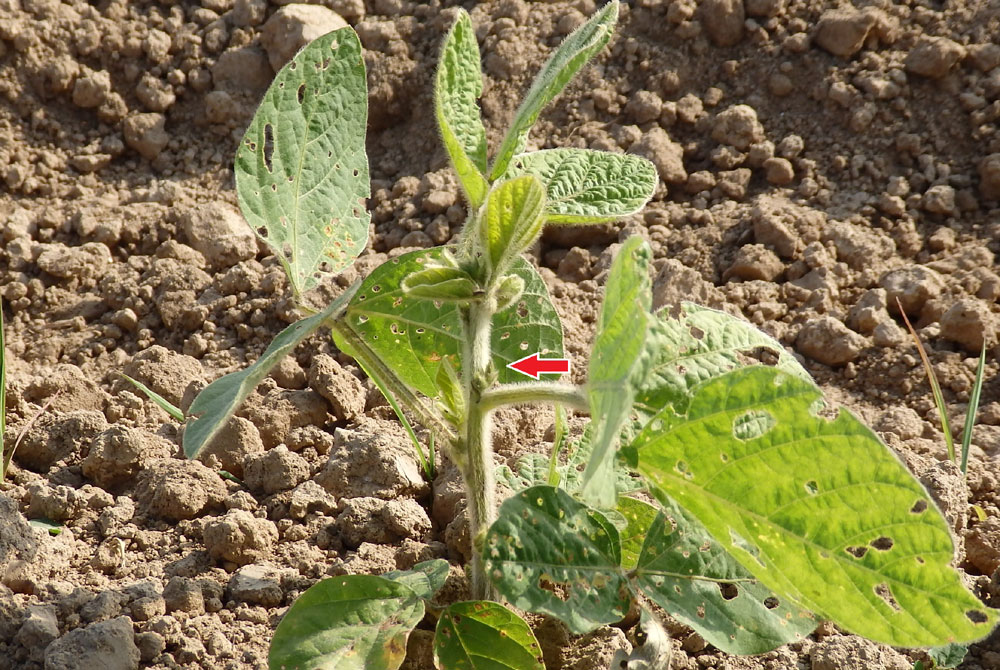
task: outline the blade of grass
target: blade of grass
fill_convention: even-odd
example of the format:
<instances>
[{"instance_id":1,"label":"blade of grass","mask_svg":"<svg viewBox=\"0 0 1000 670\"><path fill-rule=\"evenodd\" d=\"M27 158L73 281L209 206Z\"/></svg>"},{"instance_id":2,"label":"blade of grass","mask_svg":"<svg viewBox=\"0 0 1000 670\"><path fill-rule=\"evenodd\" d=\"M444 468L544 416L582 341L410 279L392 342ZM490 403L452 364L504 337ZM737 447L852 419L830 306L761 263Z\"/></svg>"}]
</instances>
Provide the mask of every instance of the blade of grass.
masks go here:
<instances>
[{"instance_id":1,"label":"blade of grass","mask_svg":"<svg viewBox=\"0 0 1000 670\"><path fill-rule=\"evenodd\" d=\"M962 434L961 457L961 462L960 466L963 474L967 472L968 456L971 444L972 433L979 404L984 375L986 344L984 340L977 368L975 380L970 398Z\"/></svg>"},{"instance_id":2,"label":"blade of grass","mask_svg":"<svg viewBox=\"0 0 1000 670\"><path fill-rule=\"evenodd\" d=\"M42 415L50 408L53 403L59 396L61 392L57 390L31 418L19 433L13 445L8 452L4 455L3 464L3 474L6 475L9 465L12 460L13 456L26 434Z\"/></svg>"},{"instance_id":3,"label":"blade of grass","mask_svg":"<svg viewBox=\"0 0 1000 670\"><path fill-rule=\"evenodd\" d=\"M430 459L426 456L411 424L394 396L378 377L369 373L363 364L359 363L368 377L372 380L389 403L409 436L417 454L420 465L429 482L433 482L435 476L433 456L433 430L431 434L429 449L430 453Z\"/></svg>"},{"instance_id":4,"label":"blade of grass","mask_svg":"<svg viewBox=\"0 0 1000 670\"><path fill-rule=\"evenodd\" d=\"M954 441L952 437L943 395L935 373L924 348L914 328L908 318L897 297L897 302L901 315L915 343L929 381L938 411L946 442L948 457L953 463L956 459Z\"/></svg>"},{"instance_id":5,"label":"blade of grass","mask_svg":"<svg viewBox=\"0 0 1000 670\"><path fill-rule=\"evenodd\" d=\"M179 408L171 403L160 395L150 389L140 382L122 373L118 373L132 384L145 395L174 419L182 424L185 420L184 412Z\"/></svg>"}]
</instances>

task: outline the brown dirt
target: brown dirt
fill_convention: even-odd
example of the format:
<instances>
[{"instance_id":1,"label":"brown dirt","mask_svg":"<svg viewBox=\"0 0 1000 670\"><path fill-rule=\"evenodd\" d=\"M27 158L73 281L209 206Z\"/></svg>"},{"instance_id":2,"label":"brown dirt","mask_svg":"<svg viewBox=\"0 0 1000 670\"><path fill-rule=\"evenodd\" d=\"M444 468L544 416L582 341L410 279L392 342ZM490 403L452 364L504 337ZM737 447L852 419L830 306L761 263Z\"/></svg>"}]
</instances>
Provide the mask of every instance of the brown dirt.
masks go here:
<instances>
[{"instance_id":1,"label":"brown dirt","mask_svg":"<svg viewBox=\"0 0 1000 670\"><path fill-rule=\"evenodd\" d=\"M260 42L263 24L279 7L262 0L206 0L202 2L0 0L0 279L7 323L10 427L15 433L48 401L52 406L27 434L0 505L65 524L58 538L28 532L15 514L0 519L0 668L81 667L264 668L269 635L293 597L324 575L404 568L432 556L459 560L468 547L454 472L446 466L431 496L390 413L358 369L317 336L279 368L229 426L226 442L200 463L181 460L178 426L117 376L123 370L185 407L200 384L251 362L294 315L283 273L273 257L246 235L236 213L230 157L258 99L273 75ZM744 315L801 355L829 395L870 421L940 499L956 530L960 566L981 597L1000 606L1000 387L998 365L1000 202L1000 45L1000 12L987 0L822 2L789 0L638 0L624 7L619 31L610 47L545 114L532 141L536 147L580 146L638 153L655 160L664 181L645 212L615 226L549 232L535 254L566 322L568 348L581 371L604 277L615 244L624 234L645 234L655 247L658 304L689 298ZM433 66L454 2L328 0L363 36L371 91L372 247L327 291L333 293L401 248L444 243L465 216L429 111ZM494 146L534 71L555 44L595 9L595 1L533 3L496 0L469 4L485 58L484 117ZM908 668L923 654L878 647L824 626L812 637L757 658L729 659L676 626L673 668ZM896 296L915 320L940 378L956 430L961 426L981 342L988 346L982 416L974 434L968 486L947 462L932 400L914 347L901 328ZM567 635L549 621L539 626L549 668L589 668L628 642L613 628L560 648ZM501 455L510 459L542 441L551 414L511 412L502 422ZM972 647L966 669L1000 668L1000 634ZM428 667L428 634L414 634L408 667ZM216 476L221 466L243 477L248 489ZM115 651L94 660L102 636ZM457 571L449 592L459 597L464 587Z\"/></svg>"}]
</instances>

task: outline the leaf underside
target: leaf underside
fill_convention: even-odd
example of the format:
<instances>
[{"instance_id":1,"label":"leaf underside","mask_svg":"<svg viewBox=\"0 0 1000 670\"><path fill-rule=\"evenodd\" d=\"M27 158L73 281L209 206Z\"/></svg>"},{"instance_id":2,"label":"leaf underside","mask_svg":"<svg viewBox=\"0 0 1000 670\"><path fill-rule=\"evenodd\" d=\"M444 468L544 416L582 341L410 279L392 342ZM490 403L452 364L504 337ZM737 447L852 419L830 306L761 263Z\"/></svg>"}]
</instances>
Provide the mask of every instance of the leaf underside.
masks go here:
<instances>
[{"instance_id":1,"label":"leaf underside","mask_svg":"<svg viewBox=\"0 0 1000 670\"><path fill-rule=\"evenodd\" d=\"M483 88L479 49L469 15L464 9L459 9L458 18L446 37L439 62L435 88L435 111L443 142L472 208L477 208L485 199L488 186L484 173L487 169L487 142L478 104Z\"/></svg>"},{"instance_id":2,"label":"leaf underside","mask_svg":"<svg viewBox=\"0 0 1000 670\"><path fill-rule=\"evenodd\" d=\"M545 185L547 197L545 215L547 224L584 224L610 221L636 213L647 203L654 193L658 180L656 169L648 160L637 156L574 148L563 148L531 152L515 156L506 174L508 178L528 174L536 176Z\"/></svg>"},{"instance_id":3,"label":"leaf underside","mask_svg":"<svg viewBox=\"0 0 1000 670\"><path fill-rule=\"evenodd\" d=\"M757 581L707 533L701 525L671 500L664 510L647 529L635 576L637 587L671 615L692 627L707 641L722 651L734 654L756 654L765 652L809 634L818 623L812 614L793 603L781 601L767 588Z\"/></svg>"},{"instance_id":4,"label":"leaf underside","mask_svg":"<svg viewBox=\"0 0 1000 670\"><path fill-rule=\"evenodd\" d=\"M651 317L649 310L651 298L648 266L652 256L651 248L637 235L628 239L622 246L615 258L608 276L600 318L590 360L587 386L590 403L593 430L592 453L583 475L582 495L585 501L603 510L615 506L615 490L614 457L620 431L632 410L635 378L644 370L646 334Z\"/></svg>"},{"instance_id":5,"label":"leaf underside","mask_svg":"<svg viewBox=\"0 0 1000 670\"><path fill-rule=\"evenodd\" d=\"M396 670L405 658L407 636L424 616L424 602L405 586L382 577L365 575L347 575L323 580L302 593L279 623L272 640L269 655L269 669L274 670Z\"/></svg>"},{"instance_id":6,"label":"leaf underside","mask_svg":"<svg viewBox=\"0 0 1000 670\"><path fill-rule=\"evenodd\" d=\"M456 370L460 369L459 356L464 336L458 307L453 303L423 299L407 295L400 286L403 278L424 268L429 262L440 260L444 251L438 248L407 253L380 266L365 279L347 309L346 322L410 388L429 397L437 396L436 380L443 359L448 358ZM510 270L525 281L524 293L514 306L494 315L491 348L500 383L522 382L525 376L505 366L538 350L543 357L562 357L561 321L548 297L547 289L537 271L524 259L518 258Z\"/></svg>"},{"instance_id":7,"label":"leaf underside","mask_svg":"<svg viewBox=\"0 0 1000 670\"><path fill-rule=\"evenodd\" d=\"M540 645L526 622L501 604L488 601L468 601L451 604L442 614L436 627L434 654L436 667L449 669L484 670L544 670Z\"/></svg>"},{"instance_id":8,"label":"leaf underside","mask_svg":"<svg viewBox=\"0 0 1000 670\"><path fill-rule=\"evenodd\" d=\"M384 573L383 577L407 586L421 599L430 600L443 587L449 572L449 563L442 559L434 559L416 564L409 570Z\"/></svg>"},{"instance_id":9,"label":"leaf underside","mask_svg":"<svg viewBox=\"0 0 1000 670\"><path fill-rule=\"evenodd\" d=\"M512 158L524 150L528 134L544 107L561 92L566 85L585 63L606 45L610 39L618 17L619 9L617 0L606 4L585 23L572 33L560 44L542 67L522 102L494 160L490 174L490 180L496 180L504 176Z\"/></svg>"},{"instance_id":10,"label":"leaf underside","mask_svg":"<svg viewBox=\"0 0 1000 670\"><path fill-rule=\"evenodd\" d=\"M351 264L367 244L369 218L364 201L370 194L368 162L365 147L367 115L367 82L359 39L351 28L343 28L314 40L278 73L260 104L236 152L235 169L237 193L242 212L259 237L272 248L284 266L297 296L316 285L323 273L334 273Z\"/></svg>"},{"instance_id":11,"label":"leaf underside","mask_svg":"<svg viewBox=\"0 0 1000 670\"><path fill-rule=\"evenodd\" d=\"M946 522L926 492L874 433L846 411L827 417L820 391L811 383L766 366L753 366L721 375L696 388L687 407L668 408L654 416L626 451L656 493L674 500L693 515L730 554L781 599L789 599L856 634L894 646L915 647L974 640L989 633L998 617L963 587L958 575L949 565L954 549Z\"/></svg>"},{"instance_id":12,"label":"leaf underside","mask_svg":"<svg viewBox=\"0 0 1000 670\"><path fill-rule=\"evenodd\" d=\"M630 598L626 579L620 568L621 559L618 532L603 515L576 501L563 490L546 486L536 486L513 495L502 504L497 519L488 531L484 546L485 570L499 591L514 607L557 616L576 634L586 633L604 624L620 620L627 612Z\"/></svg>"}]
</instances>

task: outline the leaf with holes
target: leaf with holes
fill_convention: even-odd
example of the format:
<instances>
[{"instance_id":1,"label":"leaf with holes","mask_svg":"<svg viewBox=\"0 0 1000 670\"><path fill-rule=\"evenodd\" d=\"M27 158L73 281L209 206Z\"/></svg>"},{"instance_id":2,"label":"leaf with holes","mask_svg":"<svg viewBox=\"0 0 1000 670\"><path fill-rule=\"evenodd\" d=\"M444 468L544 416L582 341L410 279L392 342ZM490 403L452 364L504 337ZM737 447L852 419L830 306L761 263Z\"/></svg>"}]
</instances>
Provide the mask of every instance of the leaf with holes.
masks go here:
<instances>
[{"instance_id":1,"label":"leaf with holes","mask_svg":"<svg viewBox=\"0 0 1000 670\"><path fill-rule=\"evenodd\" d=\"M435 111L442 139L456 173L472 207L477 208L483 203L489 186L484 175L487 169L487 150L486 135L477 101L482 96L483 86L478 45L468 12L459 8L457 18L445 39L438 66L435 89Z\"/></svg>"},{"instance_id":2,"label":"leaf with holes","mask_svg":"<svg viewBox=\"0 0 1000 670\"><path fill-rule=\"evenodd\" d=\"M272 639L268 661L271 670L396 670L405 658L407 636L424 616L424 602L411 590L402 584L378 576L362 575L348 575L323 580L311 587L299 596L281 620Z\"/></svg>"},{"instance_id":3,"label":"leaf with holes","mask_svg":"<svg viewBox=\"0 0 1000 670\"><path fill-rule=\"evenodd\" d=\"M651 504L642 500L622 495L618 500L617 511L625 518L626 526L620 533L622 560L622 567L627 570L631 570L636 567L643 544L658 513L658 508Z\"/></svg>"},{"instance_id":4,"label":"leaf with holes","mask_svg":"<svg viewBox=\"0 0 1000 670\"><path fill-rule=\"evenodd\" d=\"M276 365L300 343L330 320L343 314L358 285L356 283L322 311L312 316L293 323L278 334L259 358L249 367L226 375L212 382L199 393L188 410L188 417L195 417L187 423L183 435L183 449L187 458L194 458L218 433L243 402L271 370Z\"/></svg>"},{"instance_id":5,"label":"leaf with holes","mask_svg":"<svg viewBox=\"0 0 1000 670\"><path fill-rule=\"evenodd\" d=\"M640 591L674 617L695 629L707 641L722 651L735 654L759 654L812 633L818 622L811 613L775 597L772 592L756 580L708 534L700 524L672 501L667 500L663 511L648 528L635 572L635 582Z\"/></svg>"},{"instance_id":6,"label":"leaf with holes","mask_svg":"<svg viewBox=\"0 0 1000 670\"><path fill-rule=\"evenodd\" d=\"M718 376L696 387L687 406L666 407L647 424L625 452L656 494L673 499L699 521L724 548L780 599L789 599L856 634L891 645L908 647L933 646L978 639L991 631L998 615L967 591L951 565L954 548L947 524L925 490L872 431L847 412L828 413L819 390L811 383L767 366L753 366Z\"/></svg>"},{"instance_id":7,"label":"leaf with holes","mask_svg":"<svg viewBox=\"0 0 1000 670\"><path fill-rule=\"evenodd\" d=\"M434 648L435 664L437 668L479 670L544 670L541 648L529 625L515 613L498 603L487 601L467 601L451 604L442 614L437 624Z\"/></svg>"},{"instance_id":8,"label":"leaf with holes","mask_svg":"<svg viewBox=\"0 0 1000 670\"><path fill-rule=\"evenodd\" d=\"M439 248L406 253L378 267L362 283L347 309L346 322L405 384L428 397L437 396L436 382L441 361L448 357L456 370L460 369L459 357L464 336L458 307L453 303L417 298L406 294L400 286L406 277L423 269L429 263L439 263L444 252ZM536 270L525 259L517 258L510 271L524 280L524 291L516 305L493 316L492 348L493 360L502 383L523 381L523 375L505 366L537 350L543 357L562 357L561 322L550 300L544 283Z\"/></svg>"},{"instance_id":9,"label":"leaf with holes","mask_svg":"<svg viewBox=\"0 0 1000 670\"><path fill-rule=\"evenodd\" d=\"M360 42L352 29L344 28L314 40L281 69L262 100L236 152L235 173L238 199L244 216L260 238L272 248L283 265L297 296L316 285L322 272L334 273L351 264L367 244L369 218L364 201L370 194L368 163L365 148L368 95Z\"/></svg>"},{"instance_id":10,"label":"leaf with holes","mask_svg":"<svg viewBox=\"0 0 1000 670\"><path fill-rule=\"evenodd\" d=\"M449 573L449 563L442 559L434 559L416 564L410 570L386 572L381 576L404 585L411 589L417 596L425 600L430 600L444 585Z\"/></svg>"},{"instance_id":11,"label":"leaf with holes","mask_svg":"<svg viewBox=\"0 0 1000 670\"><path fill-rule=\"evenodd\" d=\"M619 8L617 0L609 2L563 41L542 67L516 113L513 121L503 140L492 165L490 179L495 181L504 176L513 156L524 150L528 134L544 107L559 94L580 68L608 43L618 18Z\"/></svg>"},{"instance_id":12,"label":"leaf with holes","mask_svg":"<svg viewBox=\"0 0 1000 670\"><path fill-rule=\"evenodd\" d=\"M525 490L507 499L500 507L498 518L487 533L484 545L485 569L498 590L516 608L558 616L574 633L583 634L605 624L620 620L628 610L629 598L626 578L620 568L621 556L618 531L602 514L578 502L562 490L547 486L537 486Z\"/></svg>"},{"instance_id":13,"label":"leaf with holes","mask_svg":"<svg viewBox=\"0 0 1000 670\"><path fill-rule=\"evenodd\" d=\"M651 317L649 313L651 298L648 267L653 255L649 245L637 236L628 239L621 247L614 260L606 283L605 294L590 361L587 386L593 422L590 459L583 474L582 495L586 502L602 508L613 508L615 503L615 475L614 460L619 434L631 411L634 394L634 382L643 372L648 356L645 352L646 331Z\"/></svg>"},{"instance_id":14,"label":"leaf with holes","mask_svg":"<svg viewBox=\"0 0 1000 670\"><path fill-rule=\"evenodd\" d=\"M647 347L652 357L649 369L640 380L636 391L635 408L647 417L659 411L671 402L682 401L694 386L713 377L757 361L752 355L765 352L773 359L775 367L810 382L811 377L792 355L778 342L743 319L723 312L684 301L677 317L673 317L665 310L658 312L647 339Z\"/></svg>"},{"instance_id":15,"label":"leaf with holes","mask_svg":"<svg viewBox=\"0 0 1000 670\"><path fill-rule=\"evenodd\" d=\"M646 159L636 156L573 148L536 151L518 155L512 161L506 176L534 175L544 184L546 192L545 223L550 224L584 224L611 221L638 212L652 196L658 183L656 168Z\"/></svg>"}]
</instances>

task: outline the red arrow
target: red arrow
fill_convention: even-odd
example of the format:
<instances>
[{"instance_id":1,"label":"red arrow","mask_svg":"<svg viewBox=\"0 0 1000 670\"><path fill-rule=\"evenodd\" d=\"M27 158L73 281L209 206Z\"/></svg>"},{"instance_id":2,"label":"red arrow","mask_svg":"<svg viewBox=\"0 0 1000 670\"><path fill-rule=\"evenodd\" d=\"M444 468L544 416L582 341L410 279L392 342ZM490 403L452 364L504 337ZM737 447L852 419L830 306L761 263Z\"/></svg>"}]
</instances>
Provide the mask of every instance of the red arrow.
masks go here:
<instances>
[{"instance_id":1,"label":"red arrow","mask_svg":"<svg viewBox=\"0 0 1000 670\"><path fill-rule=\"evenodd\" d=\"M553 359L540 359L538 353L535 353L507 365L507 367L538 380L541 374L561 374L568 373L570 369L570 360L557 358Z\"/></svg>"}]
</instances>

